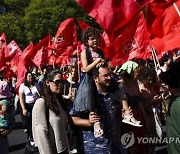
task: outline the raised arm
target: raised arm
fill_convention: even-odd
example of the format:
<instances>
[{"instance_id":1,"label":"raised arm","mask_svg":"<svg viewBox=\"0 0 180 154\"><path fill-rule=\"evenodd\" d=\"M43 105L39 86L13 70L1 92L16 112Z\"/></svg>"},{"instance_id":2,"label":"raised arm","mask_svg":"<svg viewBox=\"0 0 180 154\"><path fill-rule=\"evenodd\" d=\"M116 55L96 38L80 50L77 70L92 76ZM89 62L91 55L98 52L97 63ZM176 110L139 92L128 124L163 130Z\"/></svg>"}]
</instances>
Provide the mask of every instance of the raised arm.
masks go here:
<instances>
[{"instance_id":1,"label":"raised arm","mask_svg":"<svg viewBox=\"0 0 180 154\"><path fill-rule=\"evenodd\" d=\"M90 64L89 65L86 57L86 51L84 51L86 50L82 51L81 55L81 59L83 68L85 71L85 72L89 72L99 63L103 60L102 58L98 58L93 62Z\"/></svg>"}]
</instances>

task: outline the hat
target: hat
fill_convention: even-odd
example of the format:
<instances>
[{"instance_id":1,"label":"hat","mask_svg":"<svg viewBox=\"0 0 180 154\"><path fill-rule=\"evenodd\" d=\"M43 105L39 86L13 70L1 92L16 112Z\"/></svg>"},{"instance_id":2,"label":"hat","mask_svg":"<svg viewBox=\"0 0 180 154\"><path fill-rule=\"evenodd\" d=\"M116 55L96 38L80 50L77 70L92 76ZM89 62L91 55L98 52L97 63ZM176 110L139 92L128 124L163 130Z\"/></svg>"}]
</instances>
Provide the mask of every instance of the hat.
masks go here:
<instances>
[{"instance_id":1,"label":"hat","mask_svg":"<svg viewBox=\"0 0 180 154\"><path fill-rule=\"evenodd\" d=\"M128 62L125 62L117 72L120 73L121 71L125 71L129 74L131 74L131 72L132 72L137 68L138 68L139 65L135 62L131 61L126 61Z\"/></svg>"},{"instance_id":2,"label":"hat","mask_svg":"<svg viewBox=\"0 0 180 154\"><path fill-rule=\"evenodd\" d=\"M0 99L3 98L8 98L12 97L12 93L10 92L8 83L4 81L0 81Z\"/></svg>"}]
</instances>

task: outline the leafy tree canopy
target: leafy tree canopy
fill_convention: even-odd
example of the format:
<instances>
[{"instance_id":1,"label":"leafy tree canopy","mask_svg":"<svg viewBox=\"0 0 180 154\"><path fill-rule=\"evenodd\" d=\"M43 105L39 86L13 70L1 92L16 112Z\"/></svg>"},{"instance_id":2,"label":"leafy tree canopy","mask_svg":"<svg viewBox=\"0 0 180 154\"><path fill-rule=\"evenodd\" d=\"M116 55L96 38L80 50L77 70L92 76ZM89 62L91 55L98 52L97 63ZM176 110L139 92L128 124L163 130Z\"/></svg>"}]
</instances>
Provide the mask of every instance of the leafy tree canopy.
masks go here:
<instances>
[{"instance_id":1,"label":"leafy tree canopy","mask_svg":"<svg viewBox=\"0 0 180 154\"><path fill-rule=\"evenodd\" d=\"M78 19L84 20L84 21L93 26L99 28L99 26L95 21L95 20L89 17L84 11L75 1L76 0L24 0L26 1L18 0L2 0L0 4L0 9L5 8L5 12L0 14L0 33L4 31L7 37L7 41L9 42L14 39L23 50L32 40L35 44L36 43L41 39L50 33L53 37L56 32L58 27L61 22L68 18L73 17L75 18L75 22ZM79 34L80 36L80 32L79 30Z\"/></svg>"}]
</instances>

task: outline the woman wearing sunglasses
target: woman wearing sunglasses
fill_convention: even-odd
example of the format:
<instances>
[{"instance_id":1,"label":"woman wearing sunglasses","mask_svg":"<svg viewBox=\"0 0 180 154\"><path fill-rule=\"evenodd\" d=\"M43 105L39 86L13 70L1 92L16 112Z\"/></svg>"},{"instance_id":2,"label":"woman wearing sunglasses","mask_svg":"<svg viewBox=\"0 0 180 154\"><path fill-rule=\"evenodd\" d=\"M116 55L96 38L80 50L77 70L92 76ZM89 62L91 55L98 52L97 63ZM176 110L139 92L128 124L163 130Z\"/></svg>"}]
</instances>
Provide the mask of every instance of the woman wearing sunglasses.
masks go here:
<instances>
[{"instance_id":1,"label":"woman wearing sunglasses","mask_svg":"<svg viewBox=\"0 0 180 154\"><path fill-rule=\"evenodd\" d=\"M63 86L64 85L62 72L58 70L54 70L49 73L43 83L42 89L42 93L41 98L38 99L35 104L33 109L32 116L32 127L35 144L38 147L40 154L64 154L68 153L68 140L66 132L67 118L64 107L64 102L62 98L62 94Z\"/></svg>"}]
</instances>

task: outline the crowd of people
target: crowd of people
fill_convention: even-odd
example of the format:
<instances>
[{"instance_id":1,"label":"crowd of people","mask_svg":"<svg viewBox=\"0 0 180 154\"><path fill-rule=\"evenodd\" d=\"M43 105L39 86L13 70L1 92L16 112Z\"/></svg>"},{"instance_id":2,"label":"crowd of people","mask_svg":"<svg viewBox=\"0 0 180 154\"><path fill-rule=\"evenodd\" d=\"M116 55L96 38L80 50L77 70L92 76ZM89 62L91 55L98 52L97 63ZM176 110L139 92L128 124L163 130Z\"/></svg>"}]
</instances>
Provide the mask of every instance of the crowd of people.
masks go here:
<instances>
[{"instance_id":1,"label":"crowd of people","mask_svg":"<svg viewBox=\"0 0 180 154\"><path fill-rule=\"evenodd\" d=\"M167 137L180 137L179 125L180 97L180 62L169 55L164 55L160 60L161 67L156 71L153 60L146 60L135 58L126 62L120 66L112 67L110 61L105 58L103 51L98 49L100 38L98 31L94 28L89 28L84 31L82 38L84 44L86 48L81 54L82 69L80 79L78 73L79 71L77 66L67 66L64 68L49 66L44 66L38 70L37 67L30 68L25 74L24 81L16 92L14 83L16 78L7 78L5 70L1 71L0 92L0 148L0 153L4 154L8 154L8 134L13 130L14 120L14 109L19 111L21 114L24 130L27 134L27 142L33 147L37 147L40 154L65 154L69 153L102 154L153 154L156 149L156 144L148 143L146 144L138 143L137 137L163 137L163 127L167 122ZM135 137L135 143L129 147L123 147L126 141L122 141L122 135L131 131ZM176 154L180 153L180 149L178 144L172 142L167 145L168 153Z\"/></svg>"}]
</instances>

